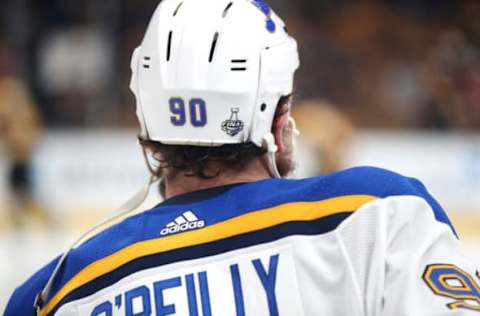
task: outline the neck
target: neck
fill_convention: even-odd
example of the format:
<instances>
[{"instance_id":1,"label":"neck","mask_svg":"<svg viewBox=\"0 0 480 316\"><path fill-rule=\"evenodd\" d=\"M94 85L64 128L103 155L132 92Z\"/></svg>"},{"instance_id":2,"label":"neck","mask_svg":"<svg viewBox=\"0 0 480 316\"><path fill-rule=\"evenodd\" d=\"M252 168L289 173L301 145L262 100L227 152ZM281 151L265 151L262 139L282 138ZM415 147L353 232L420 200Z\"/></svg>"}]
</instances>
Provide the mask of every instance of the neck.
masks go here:
<instances>
[{"instance_id":1,"label":"neck","mask_svg":"<svg viewBox=\"0 0 480 316\"><path fill-rule=\"evenodd\" d=\"M242 170L228 169L218 169L222 172L217 176L210 179L206 179L194 176L189 176L185 173L181 172L177 172L166 176L165 181L165 198L168 199L183 194L205 189L221 186L240 183L253 182L269 178L271 177L264 159L259 159L254 160Z\"/></svg>"}]
</instances>

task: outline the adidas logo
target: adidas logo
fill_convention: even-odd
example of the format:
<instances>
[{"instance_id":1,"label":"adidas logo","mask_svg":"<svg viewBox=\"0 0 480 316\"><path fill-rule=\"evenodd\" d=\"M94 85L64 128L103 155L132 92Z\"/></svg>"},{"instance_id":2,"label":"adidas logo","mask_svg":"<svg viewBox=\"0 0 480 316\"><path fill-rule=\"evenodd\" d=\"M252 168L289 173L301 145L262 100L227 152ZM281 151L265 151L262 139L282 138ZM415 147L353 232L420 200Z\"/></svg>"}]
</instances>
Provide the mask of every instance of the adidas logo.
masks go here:
<instances>
[{"instance_id":1,"label":"adidas logo","mask_svg":"<svg viewBox=\"0 0 480 316\"><path fill-rule=\"evenodd\" d=\"M163 236L170 234L201 228L205 226L205 220L199 220L197 216L191 211L187 211L173 221L167 224L165 228L161 230L160 234Z\"/></svg>"}]
</instances>

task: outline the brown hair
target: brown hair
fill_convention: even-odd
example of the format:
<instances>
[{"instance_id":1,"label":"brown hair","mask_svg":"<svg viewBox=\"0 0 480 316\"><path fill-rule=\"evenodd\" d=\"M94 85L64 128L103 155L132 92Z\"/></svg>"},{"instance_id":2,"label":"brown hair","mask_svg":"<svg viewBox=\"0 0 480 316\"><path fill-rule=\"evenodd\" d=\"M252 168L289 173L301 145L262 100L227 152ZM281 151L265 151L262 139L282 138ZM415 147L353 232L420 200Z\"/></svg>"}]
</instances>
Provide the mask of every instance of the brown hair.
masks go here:
<instances>
[{"instance_id":1,"label":"brown hair","mask_svg":"<svg viewBox=\"0 0 480 316\"><path fill-rule=\"evenodd\" d=\"M266 150L257 146L251 142L240 144L228 144L217 147L208 147L181 145L167 145L153 141L140 139L140 143L145 149L153 154L153 158L159 163L154 169L154 175L158 177L163 177L165 169L172 169L178 172L184 172L188 176L194 176L206 179L213 178L220 174L221 169L212 170L212 163L216 163L223 167L241 171L251 162L255 159L265 154ZM281 97L277 106L277 110L275 117L283 113L285 107L291 99L291 95Z\"/></svg>"}]
</instances>

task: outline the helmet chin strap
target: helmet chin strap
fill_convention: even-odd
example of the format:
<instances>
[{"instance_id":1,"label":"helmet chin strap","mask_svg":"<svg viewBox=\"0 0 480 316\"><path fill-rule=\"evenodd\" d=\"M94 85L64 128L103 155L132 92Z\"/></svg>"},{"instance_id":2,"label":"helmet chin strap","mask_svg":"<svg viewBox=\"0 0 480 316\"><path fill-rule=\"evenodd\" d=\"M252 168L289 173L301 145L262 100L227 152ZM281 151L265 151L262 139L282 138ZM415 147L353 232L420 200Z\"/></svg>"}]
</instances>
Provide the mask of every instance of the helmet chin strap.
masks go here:
<instances>
[{"instance_id":1,"label":"helmet chin strap","mask_svg":"<svg viewBox=\"0 0 480 316\"><path fill-rule=\"evenodd\" d=\"M274 136L272 133L268 133L268 134L264 136L262 146L267 149L268 160L269 164L268 163L270 174L275 178L282 178L282 177L279 172L276 161L276 154L278 150L278 146L276 145Z\"/></svg>"},{"instance_id":2,"label":"helmet chin strap","mask_svg":"<svg viewBox=\"0 0 480 316\"><path fill-rule=\"evenodd\" d=\"M297 137L301 135L301 132L298 130L295 119L291 116L289 116L288 121L288 122L291 126L292 132L293 130L293 135Z\"/></svg>"},{"instance_id":3,"label":"helmet chin strap","mask_svg":"<svg viewBox=\"0 0 480 316\"><path fill-rule=\"evenodd\" d=\"M269 170L272 177L277 178L283 178L280 173L277 166L276 159L276 154L278 151L278 147L275 142L275 136L271 133L269 133L263 137L262 147L267 149L268 160L269 164ZM292 131L293 136L298 137L300 133L296 126L296 123L293 117L289 116L288 119L288 123Z\"/></svg>"},{"instance_id":4,"label":"helmet chin strap","mask_svg":"<svg viewBox=\"0 0 480 316\"><path fill-rule=\"evenodd\" d=\"M143 145L142 148L142 152L144 160L145 163L149 172L152 177L155 177L155 171L153 167L148 158L148 154L146 149Z\"/></svg>"}]
</instances>

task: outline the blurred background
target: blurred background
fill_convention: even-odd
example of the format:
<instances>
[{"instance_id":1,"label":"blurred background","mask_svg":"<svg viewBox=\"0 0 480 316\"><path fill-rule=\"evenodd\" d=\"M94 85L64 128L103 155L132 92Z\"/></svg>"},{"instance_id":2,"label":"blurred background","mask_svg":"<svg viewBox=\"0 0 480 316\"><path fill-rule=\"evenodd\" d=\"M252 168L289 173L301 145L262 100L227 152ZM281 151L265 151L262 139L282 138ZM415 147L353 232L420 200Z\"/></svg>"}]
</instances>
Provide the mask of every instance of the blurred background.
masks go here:
<instances>
[{"instance_id":1,"label":"blurred background","mask_svg":"<svg viewBox=\"0 0 480 316\"><path fill-rule=\"evenodd\" d=\"M320 174L355 165L371 165L388 168L422 180L447 210L456 225L468 256L480 266L480 2L476 0L269 0L275 11L285 19L290 32L299 41L302 67L297 76L296 106L294 114L304 135L299 144L299 166L296 176ZM48 0L1 0L0 5L0 243L1 312L15 286L65 248L77 236L141 187L147 176L136 140L137 127L134 100L128 89L130 57L134 47L138 45L158 0ZM160 198L153 192L144 207L152 206Z\"/></svg>"}]
</instances>

